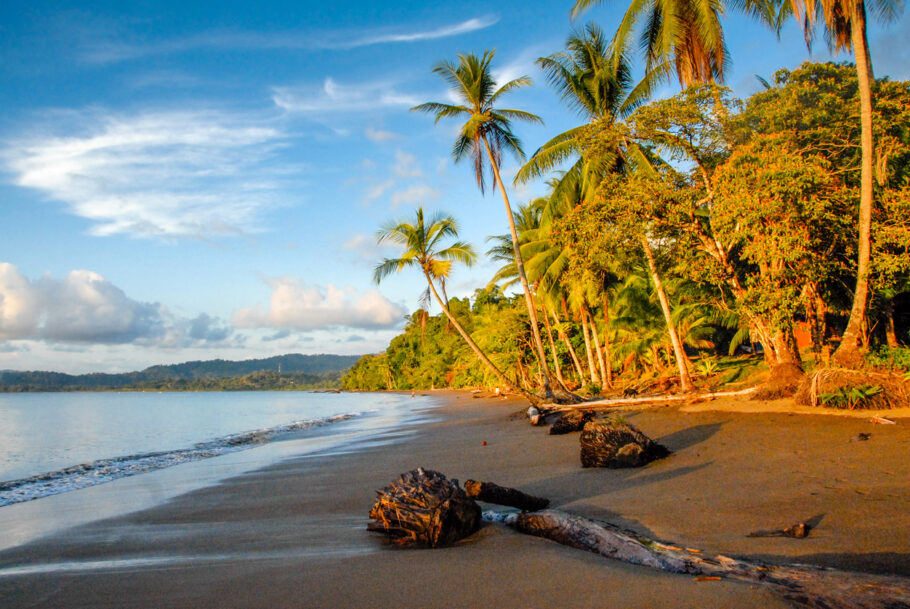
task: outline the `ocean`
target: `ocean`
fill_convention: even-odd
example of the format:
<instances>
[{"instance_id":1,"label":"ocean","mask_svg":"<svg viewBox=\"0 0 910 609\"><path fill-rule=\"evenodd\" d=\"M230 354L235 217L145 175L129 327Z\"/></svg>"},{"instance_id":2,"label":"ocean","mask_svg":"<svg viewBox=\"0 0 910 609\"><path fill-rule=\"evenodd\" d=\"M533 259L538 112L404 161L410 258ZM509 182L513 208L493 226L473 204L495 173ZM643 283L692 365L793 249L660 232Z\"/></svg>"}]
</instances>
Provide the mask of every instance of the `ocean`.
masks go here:
<instances>
[{"instance_id":1,"label":"ocean","mask_svg":"<svg viewBox=\"0 0 910 609\"><path fill-rule=\"evenodd\" d=\"M62 393L0 394L0 549L61 527L151 506L183 492L287 458L315 452L356 450L371 443L395 441L405 424L416 420L422 410L435 404L435 399L398 394L286 392L127 392L119 393Z\"/></svg>"}]
</instances>

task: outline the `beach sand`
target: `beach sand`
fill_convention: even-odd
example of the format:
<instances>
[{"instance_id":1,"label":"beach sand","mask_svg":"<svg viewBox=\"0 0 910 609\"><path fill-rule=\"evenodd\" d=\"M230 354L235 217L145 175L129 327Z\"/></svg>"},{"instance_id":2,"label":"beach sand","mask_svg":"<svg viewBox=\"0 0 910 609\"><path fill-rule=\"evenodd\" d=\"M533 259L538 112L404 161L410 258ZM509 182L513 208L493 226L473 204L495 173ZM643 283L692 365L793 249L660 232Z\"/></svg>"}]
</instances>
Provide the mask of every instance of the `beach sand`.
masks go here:
<instances>
[{"instance_id":1,"label":"beach sand","mask_svg":"<svg viewBox=\"0 0 910 609\"><path fill-rule=\"evenodd\" d=\"M749 402L708 403L689 407L655 407L625 411L626 420L673 450L671 457L636 470L592 470L579 467L578 434L551 436L515 414L527 407L520 400L472 397L469 393L435 392L445 403L431 412L436 419L394 443L291 459L178 497L155 508L80 526L0 553L0 605L6 609L30 607L265 608L297 607L686 608L773 608L790 606L766 588L730 581L707 581L635 567L490 524L456 546L434 550L405 550L388 547L381 537L364 530L376 491L403 472L421 465L458 479L487 480L549 498L555 508L617 524L658 539L711 552L781 563L794 562L910 576L910 419L899 418L897 426L872 424L866 414L856 417L787 414L788 401L762 407L765 412L748 414ZM747 538L749 531L781 528L810 518L818 524L807 539Z\"/></svg>"}]
</instances>

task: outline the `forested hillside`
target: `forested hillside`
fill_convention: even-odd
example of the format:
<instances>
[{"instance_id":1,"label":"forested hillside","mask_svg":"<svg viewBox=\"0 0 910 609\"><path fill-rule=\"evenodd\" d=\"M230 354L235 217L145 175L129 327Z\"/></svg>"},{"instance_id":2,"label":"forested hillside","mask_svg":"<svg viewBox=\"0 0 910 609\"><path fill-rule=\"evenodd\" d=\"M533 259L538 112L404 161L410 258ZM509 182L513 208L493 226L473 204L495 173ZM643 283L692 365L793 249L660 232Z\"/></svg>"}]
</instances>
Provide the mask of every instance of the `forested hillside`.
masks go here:
<instances>
[{"instance_id":1,"label":"forested hillside","mask_svg":"<svg viewBox=\"0 0 910 609\"><path fill-rule=\"evenodd\" d=\"M27 391L69 391L119 389L217 390L333 387L337 385L340 375L358 360L358 356L319 354L314 355L288 354L269 358L237 361L222 360L192 361L179 364L153 366L141 371L118 374L97 373L80 375L43 371L0 371L0 391L10 392Z\"/></svg>"}]
</instances>

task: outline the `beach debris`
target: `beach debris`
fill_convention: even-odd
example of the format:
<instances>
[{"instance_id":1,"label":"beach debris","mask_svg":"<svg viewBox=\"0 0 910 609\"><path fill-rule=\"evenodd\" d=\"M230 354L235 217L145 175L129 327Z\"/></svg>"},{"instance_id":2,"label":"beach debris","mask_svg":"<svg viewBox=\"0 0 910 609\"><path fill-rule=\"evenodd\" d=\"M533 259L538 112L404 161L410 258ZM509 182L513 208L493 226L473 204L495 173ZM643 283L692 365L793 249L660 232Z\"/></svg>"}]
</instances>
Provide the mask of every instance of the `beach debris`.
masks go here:
<instances>
[{"instance_id":1,"label":"beach debris","mask_svg":"<svg viewBox=\"0 0 910 609\"><path fill-rule=\"evenodd\" d=\"M862 441L866 441L870 439L872 435L871 433L866 433L862 432L851 438L850 442Z\"/></svg>"},{"instance_id":2,"label":"beach debris","mask_svg":"<svg viewBox=\"0 0 910 609\"><path fill-rule=\"evenodd\" d=\"M805 522L799 522L783 529L769 530L762 530L751 532L746 537L784 537L800 539L808 537L813 527L809 524Z\"/></svg>"},{"instance_id":3,"label":"beach debris","mask_svg":"<svg viewBox=\"0 0 910 609\"><path fill-rule=\"evenodd\" d=\"M476 532L481 523L481 509L473 498L469 498L456 479L450 479L436 471L419 468L402 474L388 486L377 492L378 498L370 512L371 522L367 525L367 530L386 534L393 544L404 546L425 546L433 548L453 543Z\"/></svg>"},{"instance_id":4,"label":"beach debris","mask_svg":"<svg viewBox=\"0 0 910 609\"><path fill-rule=\"evenodd\" d=\"M894 425L897 423L890 419L876 415L871 417L870 420L873 423L879 424Z\"/></svg>"},{"instance_id":5,"label":"beach debris","mask_svg":"<svg viewBox=\"0 0 910 609\"><path fill-rule=\"evenodd\" d=\"M491 482L483 482L471 480L467 480L464 485L467 496L482 502L517 508L523 511L534 511L545 509L550 503L549 499L533 496L513 488L503 487Z\"/></svg>"},{"instance_id":6,"label":"beach debris","mask_svg":"<svg viewBox=\"0 0 910 609\"><path fill-rule=\"evenodd\" d=\"M700 581L734 580L767 587L796 607L816 609L890 609L910 607L910 578L894 575L860 573L803 565L775 565L754 561L741 560L721 555L711 555L663 543L610 524L555 510L546 510L530 513L483 512L484 521L502 523L520 532L546 538L564 545L593 552L608 558L669 572L690 575Z\"/></svg>"},{"instance_id":7,"label":"beach debris","mask_svg":"<svg viewBox=\"0 0 910 609\"><path fill-rule=\"evenodd\" d=\"M541 412L534 406L530 406L527 411L527 415L532 425L537 425L541 422L542 418Z\"/></svg>"},{"instance_id":8,"label":"beach debris","mask_svg":"<svg viewBox=\"0 0 910 609\"><path fill-rule=\"evenodd\" d=\"M586 423L590 421L594 418L594 412L591 410L568 410L559 415L549 429L549 435L558 435L581 431Z\"/></svg>"},{"instance_id":9,"label":"beach debris","mask_svg":"<svg viewBox=\"0 0 910 609\"><path fill-rule=\"evenodd\" d=\"M655 442L636 428L626 423L618 422L592 422L585 423L580 439L582 467L596 467L617 468L638 467L669 455L670 451L665 447Z\"/></svg>"}]
</instances>

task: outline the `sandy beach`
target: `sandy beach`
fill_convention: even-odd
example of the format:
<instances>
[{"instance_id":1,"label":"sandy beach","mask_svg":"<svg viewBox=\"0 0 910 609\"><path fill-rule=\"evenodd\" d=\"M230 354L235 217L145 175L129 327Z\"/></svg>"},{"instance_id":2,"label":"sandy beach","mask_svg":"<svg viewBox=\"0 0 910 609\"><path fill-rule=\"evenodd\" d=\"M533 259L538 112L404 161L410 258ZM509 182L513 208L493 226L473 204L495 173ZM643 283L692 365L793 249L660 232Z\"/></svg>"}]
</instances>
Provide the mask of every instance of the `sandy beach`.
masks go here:
<instances>
[{"instance_id":1,"label":"sandy beach","mask_svg":"<svg viewBox=\"0 0 910 609\"><path fill-rule=\"evenodd\" d=\"M356 451L330 451L298 457L175 498L152 509L82 525L0 553L0 603L4 608L129 607L165 608L240 607L427 607L770 608L790 606L767 589L731 581L703 581L624 564L489 524L456 546L435 550L400 550L364 530L376 491L403 472L421 465L455 478L487 480L549 498L555 508L617 524L658 539L710 552L780 563L805 563L853 570L910 575L910 419L894 416L897 425L874 425L866 414L853 417L793 413L785 402L750 410L747 401L626 410L625 419L674 451L670 457L637 470L594 470L580 468L577 435L553 436L515 415L526 406L517 399L475 398L469 393L433 392L444 404L433 409L434 420L391 444L376 443ZM817 525L807 539L746 537L750 531L779 528L810 519Z\"/></svg>"}]
</instances>

